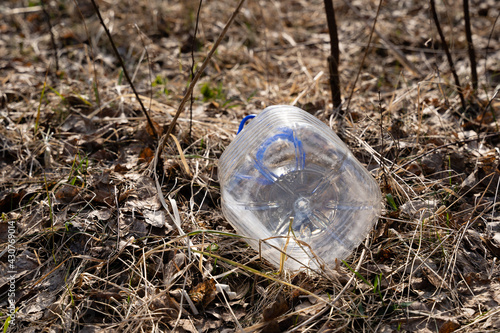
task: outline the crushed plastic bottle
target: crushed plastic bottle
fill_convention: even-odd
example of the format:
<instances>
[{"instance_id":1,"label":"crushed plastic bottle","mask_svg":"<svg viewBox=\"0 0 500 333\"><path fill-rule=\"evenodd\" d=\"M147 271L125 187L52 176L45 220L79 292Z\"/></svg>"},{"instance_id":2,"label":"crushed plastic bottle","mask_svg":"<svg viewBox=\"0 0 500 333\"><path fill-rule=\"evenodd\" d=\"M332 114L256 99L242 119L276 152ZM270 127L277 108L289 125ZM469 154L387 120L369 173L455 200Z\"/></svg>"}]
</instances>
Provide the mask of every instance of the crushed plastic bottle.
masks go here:
<instances>
[{"instance_id":1,"label":"crushed plastic bottle","mask_svg":"<svg viewBox=\"0 0 500 333\"><path fill-rule=\"evenodd\" d=\"M316 269L326 264L334 266L336 259L345 259L365 238L377 220L381 209L381 192L376 182L335 133L326 125L310 114L296 107L280 105L268 107L253 119L227 148L219 160L219 178L221 189L223 213L239 235L248 237L247 242L265 258L277 267L284 262L284 267L289 270L298 270L304 267Z\"/></svg>"}]
</instances>

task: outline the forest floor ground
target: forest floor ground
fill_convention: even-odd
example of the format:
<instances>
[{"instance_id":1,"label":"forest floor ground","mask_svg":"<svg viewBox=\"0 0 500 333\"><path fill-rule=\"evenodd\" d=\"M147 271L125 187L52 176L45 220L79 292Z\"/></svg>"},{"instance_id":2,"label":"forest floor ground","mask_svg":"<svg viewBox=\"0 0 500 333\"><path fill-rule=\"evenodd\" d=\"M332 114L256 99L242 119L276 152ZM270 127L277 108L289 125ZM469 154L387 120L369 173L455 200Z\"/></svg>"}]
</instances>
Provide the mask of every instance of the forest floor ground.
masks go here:
<instances>
[{"instance_id":1,"label":"forest floor ground","mask_svg":"<svg viewBox=\"0 0 500 333\"><path fill-rule=\"evenodd\" d=\"M464 93L464 109L427 1L383 1L377 17L378 1L345 0L334 1L340 42L340 75L343 115L332 107L327 60L331 45L322 1L246 1L193 90L193 100L187 102L161 155L155 172L152 167L159 144L133 92L90 1L7 1L0 3L0 320L6 332L293 332L500 332L500 217L498 201L500 178L500 105L498 91L500 84L500 5L496 0L470 1L470 13L478 76L477 89L471 76L462 2L438 1L437 12ZM241 118L275 104L295 104L333 128L380 185L384 200L383 212L367 239L348 259L327 270L291 272L274 267L238 237L222 213L216 160L234 138ZM127 1L98 0L100 11L158 135L166 134L193 75L213 46L238 2L231 0L202 2L195 41L198 1Z\"/></svg>"}]
</instances>

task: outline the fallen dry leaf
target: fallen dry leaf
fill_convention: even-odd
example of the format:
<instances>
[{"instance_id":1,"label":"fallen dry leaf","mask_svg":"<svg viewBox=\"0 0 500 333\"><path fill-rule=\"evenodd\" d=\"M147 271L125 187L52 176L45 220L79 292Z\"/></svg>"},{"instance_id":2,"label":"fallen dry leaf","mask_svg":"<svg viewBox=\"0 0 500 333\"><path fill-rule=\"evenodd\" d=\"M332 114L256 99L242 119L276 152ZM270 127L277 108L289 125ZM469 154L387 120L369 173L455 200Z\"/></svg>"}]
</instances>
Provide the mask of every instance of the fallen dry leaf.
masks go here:
<instances>
[{"instance_id":1,"label":"fallen dry leaf","mask_svg":"<svg viewBox=\"0 0 500 333\"><path fill-rule=\"evenodd\" d=\"M4 191L0 192L0 213L6 213L18 208L18 206L20 202L26 193L24 190L22 190L16 193L8 191Z\"/></svg>"},{"instance_id":2,"label":"fallen dry leaf","mask_svg":"<svg viewBox=\"0 0 500 333\"><path fill-rule=\"evenodd\" d=\"M290 307L289 307L288 303L282 295L280 294L274 302L265 307L262 314L264 321L270 321L277 318L288 311Z\"/></svg>"},{"instance_id":3,"label":"fallen dry leaf","mask_svg":"<svg viewBox=\"0 0 500 333\"><path fill-rule=\"evenodd\" d=\"M454 321L447 321L440 327L438 332L441 333L449 333L453 332L462 326L458 323Z\"/></svg>"},{"instance_id":4,"label":"fallen dry leaf","mask_svg":"<svg viewBox=\"0 0 500 333\"><path fill-rule=\"evenodd\" d=\"M155 153L154 152L151 148L147 147L145 147L140 153L138 162L141 163L149 163L151 162L153 158Z\"/></svg>"},{"instance_id":5,"label":"fallen dry leaf","mask_svg":"<svg viewBox=\"0 0 500 333\"><path fill-rule=\"evenodd\" d=\"M75 197L80 193L81 189L81 188L78 187L73 185L66 184L62 184L62 185L58 187L55 193L55 197L59 203L67 203L65 204L72 202Z\"/></svg>"},{"instance_id":6,"label":"fallen dry leaf","mask_svg":"<svg viewBox=\"0 0 500 333\"><path fill-rule=\"evenodd\" d=\"M190 298L195 304L200 305L204 308L214 300L216 293L216 289L215 280L211 279L208 279L201 282L193 288L189 293Z\"/></svg>"}]
</instances>

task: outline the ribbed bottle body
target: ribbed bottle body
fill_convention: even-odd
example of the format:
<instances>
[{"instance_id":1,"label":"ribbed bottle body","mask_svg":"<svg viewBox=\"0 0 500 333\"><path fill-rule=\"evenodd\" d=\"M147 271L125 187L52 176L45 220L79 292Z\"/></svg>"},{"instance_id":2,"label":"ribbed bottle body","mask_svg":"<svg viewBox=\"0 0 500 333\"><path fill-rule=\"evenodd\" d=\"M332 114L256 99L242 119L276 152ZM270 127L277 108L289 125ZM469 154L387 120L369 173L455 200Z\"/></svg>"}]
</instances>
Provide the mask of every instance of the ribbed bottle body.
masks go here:
<instances>
[{"instance_id":1,"label":"ribbed bottle body","mask_svg":"<svg viewBox=\"0 0 500 333\"><path fill-rule=\"evenodd\" d=\"M354 157L347 147L330 128L309 113L291 106L274 106L266 109L251 121L228 147L219 160L219 180L221 185L222 207L224 215L239 234L249 237L248 243L257 250L261 250L264 257L277 266L283 257L282 252L286 252L285 268L296 271L302 267L317 268L324 264L334 264L336 259L345 259L366 236L378 218L381 206L381 195L378 185L364 168Z\"/></svg>"}]
</instances>

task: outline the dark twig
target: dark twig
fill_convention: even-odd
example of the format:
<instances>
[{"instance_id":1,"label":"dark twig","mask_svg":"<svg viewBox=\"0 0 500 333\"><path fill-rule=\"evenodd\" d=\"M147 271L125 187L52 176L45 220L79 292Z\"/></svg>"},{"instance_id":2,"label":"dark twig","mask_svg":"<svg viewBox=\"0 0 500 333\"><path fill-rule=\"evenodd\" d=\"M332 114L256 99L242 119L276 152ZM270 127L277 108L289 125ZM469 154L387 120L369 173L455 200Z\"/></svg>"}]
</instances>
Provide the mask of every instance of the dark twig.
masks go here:
<instances>
[{"instance_id":1,"label":"dark twig","mask_svg":"<svg viewBox=\"0 0 500 333\"><path fill-rule=\"evenodd\" d=\"M330 78L330 85L332 97L332 101L334 108L340 107L341 101L340 82L338 69L339 61L339 44L337 28L333 3L333 0L324 0L325 9L330 38L331 53L328 59Z\"/></svg>"},{"instance_id":2,"label":"dark twig","mask_svg":"<svg viewBox=\"0 0 500 333\"><path fill-rule=\"evenodd\" d=\"M478 142L482 139L499 136L500 132L495 132L497 133L493 133L487 134L482 137L479 135L473 138L465 139L445 144L439 146L429 150L416 156L410 160L399 166L399 168L404 168L409 165L418 160L434 152L447 147L455 145L459 145L459 146L469 142L478 141Z\"/></svg>"},{"instance_id":3,"label":"dark twig","mask_svg":"<svg viewBox=\"0 0 500 333\"><path fill-rule=\"evenodd\" d=\"M46 7L46 1L48 0L42 0L41 3L42 9L47 20L47 23L49 27L49 31L51 38L51 42L54 54L56 68L56 72L59 71L59 63L57 50L57 46L55 40L55 38L53 32L53 28L51 22L50 15L47 10Z\"/></svg>"},{"instance_id":4,"label":"dark twig","mask_svg":"<svg viewBox=\"0 0 500 333\"><path fill-rule=\"evenodd\" d=\"M100 97L99 88L99 77L98 77L96 68L95 63L95 56L92 45L91 41L91 37L83 15L78 4L77 0L73 0L73 1L82 21L83 26L86 33L87 38L89 42L89 48L90 54L92 58L92 66L94 78L94 84L93 86L95 90L97 105L98 103L98 110L101 109Z\"/></svg>"},{"instance_id":5,"label":"dark twig","mask_svg":"<svg viewBox=\"0 0 500 333\"><path fill-rule=\"evenodd\" d=\"M259 6L260 15L262 18L263 22L265 26L262 31L263 35L264 47L260 52L264 51L265 52L264 56L265 62L266 67L269 68L270 59L269 54L270 48L268 48L268 38L267 31L268 31L266 18L263 11L263 6ZM266 98L270 99L270 70L265 70L266 76ZM276 49L283 49L283 45L278 45L280 46ZM295 47L292 44L291 47Z\"/></svg>"},{"instance_id":6,"label":"dark twig","mask_svg":"<svg viewBox=\"0 0 500 333\"><path fill-rule=\"evenodd\" d=\"M436 26L439 35L442 42L443 46L450 68L456 84L458 93L461 101L462 107L465 112L466 109L466 104L459 79L455 69L454 63L450 52L444 35L441 28L437 14L435 6L435 0L430 0L432 16Z\"/></svg>"},{"instance_id":7,"label":"dark twig","mask_svg":"<svg viewBox=\"0 0 500 333\"><path fill-rule=\"evenodd\" d=\"M349 109L350 104L355 88L356 84L358 80L367 55L370 48L370 46L375 29L376 24L380 11L383 0L380 0L377 9L376 15L372 25L366 49L361 62L359 66L358 71L356 75L355 80L352 86L350 94L348 98L346 110L347 112ZM349 6L351 4L347 2L346 2ZM355 8L352 5L351 9Z\"/></svg>"},{"instance_id":8,"label":"dark twig","mask_svg":"<svg viewBox=\"0 0 500 333\"><path fill-rule=\"evenodd\" d=\"M465 29L468 48L468 52L470 61L472 81L472 85L475 92L478 88L478 80L477 69L474 46L473 45L471 27L469 8L468 0L463 0L463 4L465 24Z\"/></svg>"},{"instance_id":9,"label":"dark twig","mask_svg":"<svg viewBox=\"0 0 500 333\"><path fill-rule=\"evenodd\" d=\"M413 63L409 61L403 52L401 51L402 47L398 46L397 47L391 42L381 33L375 28L370 28L370 26L366 20L364 15L353 5L351 4L350 0L342 0L356 15L364 24L368 28L372 30L371 34L375 33L379 37L382 42L388 49L391 54L410 72L417 77L423 77L423 74L417 69ZM379 2L379 9L381 5Z\"/></svg>"},{"instance_id":10,"label":"dark twig","mask_svg":"<svg viewBox=\"0 0 500 333\"><path fill-rule=\"evenodd\" d=\"M213 55L222 41L232 23L237 15L245 0L240 0L240 1L225 26L198 70L190 83L188 88L168 128L166 133L162 137L158 145L153 162L154 163L153 167L156 168L156 164L159 160L159 156L163 150L164 147L169 137L172 132L177 120L185 106L193 91L194 87L204 71Z\"/></svg>"},{"instance_id":11,"label":"dark twig","mask_svg":"<svg viewBox=\"0 0 500 333\"><path fill-rule=\"evenodd\" d=\"M484 69L484 73L487 73L487 67L488 51L490 46L490 42L497 22L500 16L500 12L496 17L492 25L488 39L488 41L485 50L485 54Z\"/></svg>"},{"instance_id":12,"label":"dark twig","mask_svg":"<svg viewBox=\"0 0 500 333\"><path fill-rule=\"evenodd\" d=\"M153 134L154 134L155 138L159 138L158 134L153 123L148 114L130 78L126 68L122 59L115 45L111 35L104 22L101 15L98 7L95 2L95 0L91 0L93 6L95 11L98 16L99 20L105 31L111 44L116 57L117 57L123 70L123 72L137 99L145 116Z\"/></svg>"},{"instance_id":13,"label":"dark twig","mask_svg":"<svg viewBox=\"0 0 500 333\"><path fill-rule=\"evenodd\" d=\"M489 100L480 117L479 130L482 127L486 112L487 112L488 108L490 108L492 101L495 99L499 92L499 89L497 89L494 94L492 98ZM492 107L491 113L494 117L494 110ZM496 122L496 118L495 120L495 124L497 128L497 132L498 130L498 125Z\"/></svg>"},{"instance_id":14,"label":"dark twig","mask_svg":"<svg viewBox=\"0 0 500 333\"><path fill-rule=\"evenodd\" d=\"M148 64L148 68L149 82L152 82L152 65L147 46L143 37L143 34L137 24L134 24L135 27L141 40L145 53ZM149 103L149 107L147 108L151 109L151 106L153 98L153 91L154 90L150 89Z\"/></svg>"},{"instance_id":15,"label":"dark twig","mask_svg":"<svg viewBox=\"0 0 500 333\"><path fill-rule=\"evenodd\" d=\"M193 78L195 73L194 72L195 61L194 56L194 51L196 43L196 39L199 22L200 13L202 5L203 0L200 0L197 12L195 26L191 47L191 58L192 62L191 67L191 78ZM193 137L192 136L192 113L193 115L192 109L194 101L194 97L191 93L190 104L190 112L189 133L189 138Z\"/></svg>"},{"instance_id":16,"label":"dark twig","mask_svg":"<svg viewBox=\"0 0 500 333\"><path fill-rule=\"evenodd\" d=\"M388 188L388 182L387 178L388 178L386 171L385 164L385 157L383 154L385 147L384 138L385 130L384 132L383 121L383 112L381 100L381 95L379 90L378 94L379 100L380 124L380 133L381 139L380 154L383 158L380 159L381 168L383 173L382 175L384 184L384 188Z\"/></svg>"}]
</instances>

